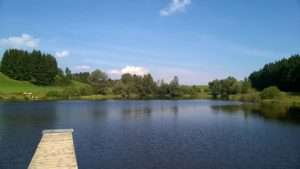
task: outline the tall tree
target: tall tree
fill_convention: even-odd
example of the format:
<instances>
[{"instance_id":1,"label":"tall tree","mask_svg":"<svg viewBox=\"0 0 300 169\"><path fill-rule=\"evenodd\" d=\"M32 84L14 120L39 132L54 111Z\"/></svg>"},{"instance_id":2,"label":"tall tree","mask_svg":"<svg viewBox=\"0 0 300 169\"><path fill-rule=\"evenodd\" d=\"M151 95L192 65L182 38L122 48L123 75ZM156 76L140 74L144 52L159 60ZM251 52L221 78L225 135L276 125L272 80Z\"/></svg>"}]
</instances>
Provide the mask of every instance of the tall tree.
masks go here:
<instances>
[{"instance_id":1,"label":"tall tree","mask_svg":"<svg viewBox=\"0 0 300 169\"><path fill-rule=\"evenodd\" d=\"M106 90L108 77L106 73L98 69L97 69L91 73L88 79L89 84L90 84L96 89L97 93L101 94L105 94Z\"/></svg>"},{"instance_id":2,"label":"tall tree","mask_svg":"<svg viewBox=\"0 0 300 169\"><path fill-rule=\"evenodd\" d=\"M23 50L15 49L9 49L4 52L3 57L1 63L1 71L5 74L11 78L18 80L23 80L30 81L33 83L41 85L49 85L54 83L54 79L57 73L57 64L56 60L52 55L48 54L41 53L40 51L34 50L32 52L28 52Z\"/></svg>"},{"instance_id":3,"label":"tall tree","mask_svg":"<svg viewBox=\"0 0 300 169\"><path fill-rule=\"evenodd\" d=\"M72 73L70 69L67 67L66 67L65 71L65 75L67 79L71 81L72 77Z\"/></svg>"},{"instance_id":4,"label":"tall tree","mask_svg":"<svg viewBox=\"0 0 300 169\"><path fill-rule=\"evenodd\" d=\"M272 86L277 86L280 90L287 91L296 92L300 92L300 55L293 55L293 56L276 61L272 63L267 64L261 69L252 73L249 77L250 80L253 86L254 87L259 90Z\"/></svg>"}]
</instances>

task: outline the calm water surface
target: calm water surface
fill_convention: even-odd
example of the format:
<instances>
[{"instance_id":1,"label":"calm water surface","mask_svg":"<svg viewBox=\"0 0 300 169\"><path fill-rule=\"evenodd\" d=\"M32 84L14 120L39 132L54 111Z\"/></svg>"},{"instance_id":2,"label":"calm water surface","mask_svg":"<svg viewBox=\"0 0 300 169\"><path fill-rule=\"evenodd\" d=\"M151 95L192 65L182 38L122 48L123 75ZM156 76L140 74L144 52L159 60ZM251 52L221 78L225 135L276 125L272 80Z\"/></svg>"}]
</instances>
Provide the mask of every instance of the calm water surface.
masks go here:
<instances>
[{"instance_id":1,"label":"calm water surface","mask_svg":"<svg viewBox=\"0 0 300 169\"><path fill-rule=\"evenodd\" d=\"M153 169L157 168L168 169L273 169L300 169L300 119L298 110L293 110L293 114L266 114L265 111L251 106L245 106L236 102L196 100L192 101L72 101L17 103L0 103L0 169L23 169L27 167L38 143L43 129L68 128L75 128L74 137L79 169ZM273 111L280 109L272 107Z\"/></svg>"}]
</instances>

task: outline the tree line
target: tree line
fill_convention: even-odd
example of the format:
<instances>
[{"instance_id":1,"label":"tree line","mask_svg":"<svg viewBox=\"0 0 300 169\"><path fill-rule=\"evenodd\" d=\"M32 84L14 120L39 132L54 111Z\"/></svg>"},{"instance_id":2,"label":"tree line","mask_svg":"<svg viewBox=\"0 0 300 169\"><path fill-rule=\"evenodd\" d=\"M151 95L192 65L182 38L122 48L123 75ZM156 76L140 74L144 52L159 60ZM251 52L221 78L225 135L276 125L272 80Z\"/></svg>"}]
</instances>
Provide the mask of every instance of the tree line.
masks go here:
<instances>
[{"instance_id":1,"label":"tree line","mask_svg":"<svg viewBox=\"0 0 300 169\"><path fill-rule=\"evenodd\" d=\"M200 89L196 86L185 86L179 84L179 79L176 75L169 83L162 81L155 81L150 73L142 76L127 74L123 74L120 79L116 80L110 79L106 73L98 69L90 73L86 72L75 73L71 75L73 79L82 82L90 84L93 88L96 94L108 95L112 94L115 95L119 95L123 98L141 98L145 99L150 98L181 98L185 95L194 96L203 91Z\"/></svg>"},{"instance_id":2,"label":"tree line","mask_svg":"<svg viewBox=\"0 0 300 169\"><path fill-rule=\"evenodd\" d=\"M224 79L217 79L210 82L209 81L209 86L210 92L213 97L213 98L217 98L228 99L230 95L238 94L240 93L245 94L251 91L251 83L248 78L243 79L245 80L239 81L235 78L231 76L230 76Z\"/></svg>"},{"instance_id":3,"label":"tree line","mask_svg":"<svg viewBox=\"0 0 300 169\"><path fill-rule=\"evenodd\" d=\"M230 95L244 94L252 94L253 97L256 97L257 93L255 93L255 90L262 91L259 95L261 99L268 99L280 96L280 90L290 92L300 92L300 55L294 55L290 57L282 59L278 61L264 65L263 68L250 74L249 78L244 78L246 79L240 81L235 78L230 76L224 79L216 79L210 82L209 83L210 94L211 94L213 98L217 98L228 99ZM241 96L247 96L243 95Z\"/></svg>"},{"instance_id":4,"label":"tree line","mask_svg":"<svg viewBox=\"0 0 300 169\"><path fill-rule=\"evenodd\" d=\"M271 86L275 86L284 91L300 92L300 55L294 55L289 58L285 58L275 62L267 64L261 69L250 74L249 78L243 80L239 80L230 76L224 79L216 79L208 83L209 91L199 86L195 86L181 85L177 76L167 83L163 81L154 81L151 74L140 76L128 74L123 74L120 79L114 80L109 78L105 72L98 69L91 72L86 72L72 73L68 67L64 70L58 68L56 60L51 54L42 53L41 51L34 50L30 52L24 50L10 49L4 52L0 66L0 71L12 79L28 81L38 85L50 85L67 86L73 83L73 81L77 81L88 84L92 88L87 90L83 90L77 93L111 95L118 95L124 98L184 98L188 95L188 98L197 98L202 93L210 93L215 98L228 99L230 95L241 94L245 94L255 90L262 90ZM68 88L68 93L76 93Z\"/></svg>"},{"instance_id":5,"label":"tree line","mask_svg":"<svg viewBox=\"0 0 300 169\"><path fill-rule=\"evenodd\" d=\"M31 52L15 49L9 49L4 52L1 63L1 72L13 79L18 80L29 81L32 83L40 85L49 85L54 84L55 80L55 76L57 75L58 69L56 59L52 55L43 53L40 51L34 50Z\"/></svg>"},{"instance_id":6,"label":"tree line","mask_svg":"<svg viewBox=\"0 0 300 169\"><path fill-rule=\"evenodd\" d=\"M294 55L290 57L282 59L278 61L264 65L265 66L261 69L250 74L249 79L250 79L252 84L256 89L261 90L267 87L272 86L277 86L280 90L290 92L300 92L300 55Z\"/></svg>"},{"instance_id":7,"label":"tree line","mask_svg":"<svg viewBox=\"0 0 300 169\"><path fill-rule=\"evenodd\" d=\"M168 83L162 80L160 81L155 81L150 73L142 76L127 74L123 74L120 79L114 80L109 78L105 72L98 69L91 72L86 72L72 73L68 67L64 70L58 68L56 59L51 54L43 53L37 50L30 52L24 50L14 49L9 49L4 52L0 66L0 71L9 77L16 80L28 81L34 84L41 85L50 85L61 86L65 88L65 89L62 93L51 91L48 96L67 96L90 95L94 94L107 95L117 95L123 98L180 98L188 96L191 97L196 97L199 93L204 92L201 87L197 86L179 85L179 78L176 76ZM76 89L72 84L75 80L89 85L91 87L84 89Z\"/></svg>"}]
</instances>

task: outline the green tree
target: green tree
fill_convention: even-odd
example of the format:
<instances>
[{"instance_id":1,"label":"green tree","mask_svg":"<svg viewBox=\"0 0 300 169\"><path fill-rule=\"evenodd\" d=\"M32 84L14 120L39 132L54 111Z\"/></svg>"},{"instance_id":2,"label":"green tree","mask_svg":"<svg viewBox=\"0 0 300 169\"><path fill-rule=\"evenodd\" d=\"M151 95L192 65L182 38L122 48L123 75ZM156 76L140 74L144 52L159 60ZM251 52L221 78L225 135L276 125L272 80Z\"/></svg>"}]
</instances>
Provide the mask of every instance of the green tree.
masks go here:
<instances>
[{"instance_id":1,"label":"green tree","mask_svg":"<svg viewBox=\"0 0 300 169\"><path fill-rule=\"evenodd\" d=\"M181 93L179 82L179 78L176 76L174 76L174 77L171 81L169 85L169 93L172 98L174 98L182 96L182 91Z\"/></svg>"},{"instance_id":2,"label":"green tree","mask_svg":"<svg viewBox=\"0 0 300 169\"><path fill-rule=\"evenodd\" d=\"M155 96L155 95L157 91L157 85L154 81L152 76L150 75L152 74L148 74L144 76L142 82L143 91L146 95L151 97Z\"/></svg>"},{"instance_id":3,"label":"green tree","mask_svg":"<svg viewBox=\"0 0 300 169\"><path fill-rule=\"evenodd\" d=\"M273 99L281 97L281 93L279 89L275 86L273 86L263 89L261 93L260 92L260 97L263 99Z\"/></svg>"},{"instance_id":4,"label":"green tree","mask_svg":"<svg viewBox=\"0 0 300 169\"><path fill-rule=\"evenodd\" d=\"M210 92L213 97L213 98L217 99L221 92L221 84L219 80L217 79L215 80L214 80L210 82L209 81L209 86Z\"/></svg>"},{"instance_id":5,"label":"green tree","mask_svg":"<svg viewBox=\"0 0 300 169\"><path fill-rule=\"evenodd\" d=\"M215 80L211 82L209 82L209 88L211 93L214 99L220 97L224 99L228 99L230 95L240 93L241 91L241 83L234 78L229 76L225 79L218 80L218 79Z\"/></svg>"},{"instance_id":6,"label":"green tree","mask_svg":"<svg viewBox=\"0 0 300 169\"><path fill-rule=\"evenodd\" d=\"M96 92L100 94L104 94L106 93L107 83L108 77L106 73L98 69L96 69L96 70L92 72L88 78L88 80L89 84L90 84L95 88Z\"/></svg>"},{"instance_id":7,"label":"green tree","mask_svg":"<svg viewBox=\"0 0 300 169\"><path fill-rule=\"evenodd\" d=\"M70 82L72 79L72 74L71 70L67 67L66 67L65 72L66 80L67 78Z\"/></svg>"},{"instance_id":8,"label":"green tree","mask_svg":"<svg viewBox=\"0 0 300 169\"><path fill-rule=\"evenodd\" d=\"M247 78L246 78L240 83L242 83L241 88L241 93L246 94L244 93L249 93L250 92L252 88L251 81Z\"/></svg>"},{"instance_id":9,"label":"green tree","mask_svg":"<svg viewBox=\"0 0 300 169\"><path fill-rule=\"evenodd\" d=\"M90 73L88 72L78 72L80 73L76 73L72 74L72 78L77 81L84 83L88 83L88 79L90 75Z\"/></svg>"},{"instance_id":10,"label":"green tree","mask_svg":"<svg viewBox=\"0 0 300 169\"><path fill-rule=\"evenodd\" d=\"M57 64L56 60L52 55L48 54L41 53L40 51L34 50L32 52L28 52L23 50L13 49L9 49L4 52L3 57L1 63L1 71L6 75L13 79L20 80L30 81L33 83L40 85L50 85L54 83L54 79L57 73Z\"/></svg>"},{"instance_id":11,"label":"green tree","mask_svg":"<svg viewBox=\"0 0 300 169\"><path fill-rule=\"evenodd\" d=\"M287 91L296 92L300 92L300 55L293 55L293 56L276 61L272 63L267 64L261 69L250 74L249 78L254 88L261 90L267 87L273 86L277 86L280 90Z\"/></svg>"}]
</instances>

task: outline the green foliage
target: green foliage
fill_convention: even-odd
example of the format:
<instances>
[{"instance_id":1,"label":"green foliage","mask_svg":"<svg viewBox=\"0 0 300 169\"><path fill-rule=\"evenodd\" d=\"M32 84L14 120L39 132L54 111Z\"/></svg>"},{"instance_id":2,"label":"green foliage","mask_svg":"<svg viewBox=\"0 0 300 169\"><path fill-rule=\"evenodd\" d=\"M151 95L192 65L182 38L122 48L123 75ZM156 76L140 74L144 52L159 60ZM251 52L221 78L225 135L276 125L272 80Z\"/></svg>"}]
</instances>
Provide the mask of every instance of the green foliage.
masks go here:
<instances>
[{"instance_id":1,"label":"green foliage","mask_svg":"<svg viewBox=\"0 0 300 169\"><path fill-rule=\"evenodd\" d=\"M65 88L62 92L62 97L69 98L73 97L80 96L80 92L77 88L73 87L69 87Z\"/></svg>"},{"instance_id":2,"label":"green foliage","mask_svg":"<svg viewBox=\"0 0 300 169\"><path fill-rule=\"evenodd\" d=\"M79 90L80 96L86 96L94 94L94 91L92 87L86 86L88 87L80 87Z\"/></svg>"},{"instance_id":3,"label":"green foliage","mask_svg":"<svg viewBox=\"0 0 300 169\"><path fill-rule=\"evenodd\" d=\"M72 75L71 70L67 67L65 70L65 76L66 80L71 81L72 79Z\"/></svg>"},{"instance_id":4,"label":"green foliage","mask_svg":"<svg viewBox=\"0 0 300 169\"><path fill-rule=\"evenodd\" d=\"M300 92L300 55L294 55L289 58L285 58L275 62L267 64L264 67L258 71L253 72L249 77L253 86L254 87L259 90L261 90L267 87L272 86L277 86L280 90L287 91L296 92Z\"/></svg>"},{"instance_id":5,"label":"green foliage","mask_svg":"<svg viewBox=\"0 0 300 169\"><path fill-rule=\"evenodd\" d=\"M61 97L61 92L54 90L50 91L49 90L46 94L47 97L52 98L57 98Z\"/></svg>"},{"instance_id":6,"label":"green foliage","mask_svg":"<svg viewBox=\"0 0 300 169\"><path fill-rule=\"evenodd\" d=\"M196 88L195 85L193 91L191 86L180 86L178 77L174 77L172 81L169 83L164 83L162 80L160 83L156 83L153 79L151 75L152 74L143 75L145 76L140 76L128 74L123 74L120 80L113 81L112 83L113 87L112 90L113 94L122 96L122 98L138 99L139 98L143 99L154 98L179 98L183 97L185 92L189 92L190 93L186 93L189 97L193 96L192 91L196 92Z\"/></svg>"},{"instance_id":7,"label":"green foliage","mask_svg":"<svg viewBox=\"0 0 300 169\"><path fill-rule=\"evenodd\" d=\"M214 80L210 82L209 83L209 87L211 94L215 99L218 98L219 94L220 96L221 90L221 84L219 80L217 79L215 80Z\"/></svg>"},{"instance_id":8,"label":"green foliage","mask_svg":"<svg viewBox=\"0 0 300 169\"><path fill-rule=\"evenodd\" d=\"M281 97L281 93L279 89L275 86L272 86L264 89L263 90L260 94L260 97L263 99L272 99L279 98Z\"/></svg>"},{"instance_id":9,"label":"green foliage","mask_svg":"<svg viewBox=\"0 0 300 169\"><path fill-rule=\"evenodd\" d=\"M259 92L253 91L253 90L247 93L244 93L232 95L230 96L230 100L234 100L246 102L254 102L256 103L261 101L261 100Z\"/></svg>"},{"instance_id":10,"label":"green foliage","mask_svg":"<svg viewBox=\"0 0 300 169\"><path fill-rule=\"evenodd\" d=\"M34 98L44 99L48 99L43 97L47 96L51 98L57 98L55 97L61 98L63 94L61 94L64 89L65 88L70 87L74 87L78 89L82 96L83 95L87 94L88 95L94 93L91 87L87 84L82 83L74 81L72 81L69 85L59 86L38 86L30 83L26 81L19 81L11 79L1 73L0 74L0 94L4 99L8 99L12 96L16 97L19 100L24 100L24 92L33 93Z\"/></svg>"},{"instance_id":11,"label":"green foliage","mask_svg":"<svg viewBox=\"0 0 300 169\"><path fill-rule=\"evenodd\" d=\"M172 98L177 98L182 96L183 95L181 89L179 85L179 80L177 76L175 76L171 81L169 85L169 93Z\"/></svg>"},{"instance_id":12,"label":"green foliage","mask_svg":"<svg viewBox=\"0 0 300 169\"><path fill-rule=\"evenodd\" d=\"M88 79L90 75L90 73L88 72L81 72L77 73L73 73L72 75L72 79L83 83L88 83Z\"/></svg>"},{"instance_id":13,"label":"green foliage","mask_svg":"<svg viewBox=\"0 0 300 169\"><path fill-rule=\"evenodd\" d=\"M13 79L18 80L29 81L35 84L42 85L50 85L54 83L54 79L58 71L56 59L52 55L46 54L40 52L35 50L31 52L28 52L23 50L13 49L9 49L4 52L3 57L1 63L1 72Z\"/></svg>"},{"instance_id":14,"label":"green foliage","mask_svg":"<svg viewBox=\"0 0 300 169\"><path fill-rule=\"evenodd\" d=\"M101 94L106 94L107 85L108 77L106 73L98 69L97 69L91 73L88 78L88 83L92 86L93 86L96 92L96 93Z\"/></svg>"},{"instance_id":15,"label":"green foliage","mask_svg":"<svg viewBox=\"0 0 300 169\"><path fill-rule=\"evenodd\" d=\"M154 96L156 94L157 90L157 85L154 81L151 75L152 74L148 74L144 76L142 80L142 83L143 89L142 89L144 94L147 95Z\"/></svg>"},{"instance_id":16,"label":"green foliage","mask_svg":"<svg viewBox=\"0 0 300 169\"><path fill-rule=\"evenodd\" d=\"M55 80L55 85L60 86L66 86L71 84L72 82L70 79L63 75L56 75Z\"/></svg>"},{"instance_id":17,"label":"green foliage","mask_svg":"<svg viewBox=\"0 0 300 169\"><path fill-rule=\"evenodd\" d=\"M123 74L121 78L121 80L117 80L113 85L113 93L117 95L120 95L124 98L151 98L155 96L157 91L157 86L153 79L151 75L149 74L142 76L133 75L129 74Z\"/></svg>"},{"instance_id":18,"label":"green foliage","mask_svg":"<svg viewBox=\"0 0 300 169\"><path fill-rule=\"evenodd\" d=\"M240 93L241 91L241 82L237 81L234 77L226 77L228 78L219 80L217 79L211 82L209 82L209 87L211 94L214 97L212 98L216 98L220 97L224 99L228 99L230 95Z\"/></svg>"},{"instance_id":19,"label":"green foliage","mask_svg":"<svg viewBox=\"0 0 300 169\"><path fill-rule=\"evenodd\" d=\"M250 80L247 78L245 78L243 82L242 80L241 89L241 93L245 94L250 92L252 90L252 86Z\"/></svg>"},{"instance_id":20,"label":"green foliage","mask_svg":"<svg viewBox=\"0 0 300 169\"><path fill-rule=\"evenodd\" d=\"M51 91L47 92L46 96L49 98L71 98L75 97L91 95L93 94L93 90L92 88L87 86L88 87L84 87L68 86L70 87L66 87L61 91Z\"/></svg>"},{"instance_id":21,"label":"green foliage","mask_svg":"<svg viewBox=\"0 0 300 169\"><path fill-rule=\"evenodd\" d=\"M27 92L40 93L44 93L50 90L58 90L61 88L54 86L38 86L26 81L18 81L10 78L1 73L0 74L0 92L5 94L10 93L20 93Z\"/></svg>"},{"instance_id":22,"label":"green foliage","mask_svg":"<svg viewBox=\"0 0 300 169\"><path fill-rule=\"evenodd\" d=\"M179 84L179 80L177 76L175 76L171 81L169 84L164 82L165 81L160 81L158 85L157 94L159 97L164 98L181 98L185 95L189 95L190 96L195 95L190 92L192 91L196 91L191 89L193 88L190 86L182 86ZM186 92L188 93L185 93Z\"/></svg>"}]
</instances>

